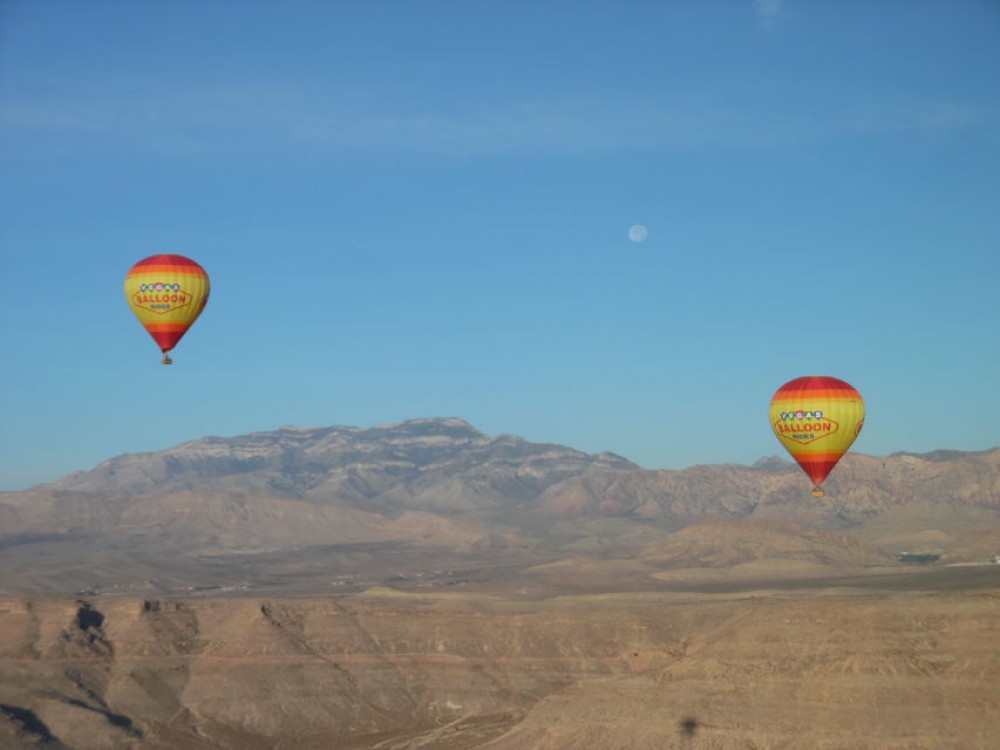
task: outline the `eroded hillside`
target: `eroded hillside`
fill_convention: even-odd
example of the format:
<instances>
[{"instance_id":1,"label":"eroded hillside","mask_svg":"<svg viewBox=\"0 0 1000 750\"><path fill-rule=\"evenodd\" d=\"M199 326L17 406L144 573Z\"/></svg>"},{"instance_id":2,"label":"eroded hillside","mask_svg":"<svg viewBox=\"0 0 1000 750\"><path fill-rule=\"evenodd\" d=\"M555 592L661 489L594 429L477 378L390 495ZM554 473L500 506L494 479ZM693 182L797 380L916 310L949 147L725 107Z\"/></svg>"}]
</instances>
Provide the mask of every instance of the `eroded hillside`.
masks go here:
<instances>
[{"instance_id":1,"label":"eroded hillside","mask_svg":"<svg viewBox=\"0 0 1000 750\"><path fill-rule=\"evenodd\" d=\"M5 600L0 607L0 698L4 746L95 749L322 748L397 750L527 750L781 747L992 748L1000 718L995 689L1000 677L1000 596L994 591L955 593L834 592L785 595L746 592L739 595L606 595L533 600L475 595L408 595L379 589L363 595L333 599L244 599L207 601L118 598Z\"/></svg>"}]
</instances>

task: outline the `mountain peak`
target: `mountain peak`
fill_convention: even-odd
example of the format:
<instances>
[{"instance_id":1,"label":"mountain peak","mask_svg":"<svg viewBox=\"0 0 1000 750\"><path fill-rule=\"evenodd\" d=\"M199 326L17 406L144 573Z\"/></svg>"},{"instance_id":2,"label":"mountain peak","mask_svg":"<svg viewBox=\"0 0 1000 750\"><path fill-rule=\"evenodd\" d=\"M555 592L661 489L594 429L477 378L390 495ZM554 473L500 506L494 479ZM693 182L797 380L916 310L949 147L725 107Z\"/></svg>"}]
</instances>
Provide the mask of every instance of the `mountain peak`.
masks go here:
<instances>
[{"instance_id":1,"label":"mountain peak","mask_svg":"<svg viewBox=\"0 0 1000 750\"><path fill-rule=\"evenodd\" d=\"M337 426L325 427L284 426L278 429L231 437L205 437L158 452L129 454L105 461L90 471L78 472L50 485L51 489L80 491L120 497L167 494L180 491L236 491L280 497L325 501L345 494L354 500L391 497L387 504L398 507L404 497L425 492L433 484L431 477L467 486L463 496L483 493L498 501L507 493L514 497L538 494L549 484L592 468L639 468L625 460L606 453L595 457L563 446L535 443L511 435L487 436L462 419L451 417L413 419L366 428Z\"/></svg>"},{"instance_id":2,"label":"mountain peak","mask_svg":"<svg viewBox=\"0 0 1000 750\"><path fill-rule=\"evenodd\" d=\"M466 438L471 439L485 436L465 420L454 417L434 417L432 418L417 418L381 425L377 425L370 430L374 432L387 432L418 436L445 436L455 438Z\"/></svg>"}]
</instances>

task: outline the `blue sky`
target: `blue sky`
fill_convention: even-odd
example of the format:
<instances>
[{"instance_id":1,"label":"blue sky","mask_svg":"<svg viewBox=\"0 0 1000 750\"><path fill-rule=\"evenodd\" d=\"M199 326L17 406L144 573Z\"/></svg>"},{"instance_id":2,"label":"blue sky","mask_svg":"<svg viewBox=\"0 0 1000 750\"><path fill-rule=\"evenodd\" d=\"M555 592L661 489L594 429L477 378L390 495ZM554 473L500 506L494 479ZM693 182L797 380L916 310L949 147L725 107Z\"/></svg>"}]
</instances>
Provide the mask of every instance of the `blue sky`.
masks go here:
<instances>
[{"instance_id":1,"label":"blue sky","mask_svg":"<svg viewBox=\"0 0 1000 750\"><path fill-rule=\"evenodd\" d=\"M871 454L1000 446L1000 85L1000 4L986 0L574 2L248 1L1 0L0 5L0 226L4 272L0 277L0 488L14 489L57 478L122 453L160 449L206 435L233 435L285 426L372 425L425 416L461 416L483 431L615 452L651 469L753 460L781 452L765 417L770 396L788 379L826 373L852 382L866 398L869 420L854 449ZM126 306L121 283L134 261L163 251L199 260L213 279L212 301L167 366ZM643 243L628 239L633 224L649 228Z\"/></svg>"}]
</instances>

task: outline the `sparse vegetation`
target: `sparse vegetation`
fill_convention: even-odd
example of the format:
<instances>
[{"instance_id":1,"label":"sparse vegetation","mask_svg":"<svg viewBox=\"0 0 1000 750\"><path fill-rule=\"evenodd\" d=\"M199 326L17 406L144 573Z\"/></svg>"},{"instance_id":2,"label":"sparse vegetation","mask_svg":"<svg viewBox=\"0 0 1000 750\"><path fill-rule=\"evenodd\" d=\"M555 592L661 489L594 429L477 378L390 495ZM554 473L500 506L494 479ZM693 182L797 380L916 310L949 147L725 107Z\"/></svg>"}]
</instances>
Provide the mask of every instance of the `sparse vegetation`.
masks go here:
<instances>
[{"instance_id":1,"label":"sparse vegetation","mask_svg":"<svg viewBox=\"0 0 1000 750\"><path fill-rule=\"evenodd\" d=\"M904 552L897 555L897 559L901 562L905 563L925 565L931 564L937 562L942 556L938 553L916 553Z\"/></svg>"}]
</instances>

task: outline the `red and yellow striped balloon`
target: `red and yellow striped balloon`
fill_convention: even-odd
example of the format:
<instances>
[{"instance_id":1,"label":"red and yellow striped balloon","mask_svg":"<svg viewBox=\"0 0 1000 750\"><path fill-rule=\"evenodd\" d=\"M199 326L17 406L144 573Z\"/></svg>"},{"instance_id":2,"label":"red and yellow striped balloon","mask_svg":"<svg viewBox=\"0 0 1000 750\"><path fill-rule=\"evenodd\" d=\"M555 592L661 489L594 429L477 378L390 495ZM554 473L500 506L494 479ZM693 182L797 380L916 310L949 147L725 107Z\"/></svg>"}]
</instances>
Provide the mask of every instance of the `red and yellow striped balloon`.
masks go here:
<instances>
[{"instance_id":1,"label":"red and yellow striped balloon","mask_svg":"<svg viewBox=\"0 0 1000 750\"><path fill-rule=\"evenodd\" d=\"M853 443L863 427L865 411L864 403L858 391L845 381L826 376L804 376L786 383L775 394L770 404L769 415L772 427L779 440L814 483L813 495L823 496L822 483Z\"/></svg>"},{"instance_id":2,"label":"red and yellow striped balloon","mask_svg":"<svg viewBox=\"0 0 1000 750\"><path fill-rule=\"evenodd\" d=\"M209 276L197 262L183 256L171 254L159 254L144 259L135 264L126 276L124 287L127 300L133 312L163 352L163 364L172 364L169 354L200 315L208 300L210 289Z\"/></svg>"}]
</instances>

